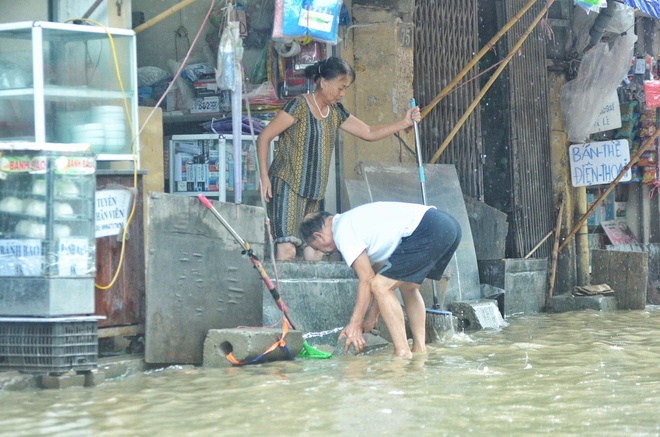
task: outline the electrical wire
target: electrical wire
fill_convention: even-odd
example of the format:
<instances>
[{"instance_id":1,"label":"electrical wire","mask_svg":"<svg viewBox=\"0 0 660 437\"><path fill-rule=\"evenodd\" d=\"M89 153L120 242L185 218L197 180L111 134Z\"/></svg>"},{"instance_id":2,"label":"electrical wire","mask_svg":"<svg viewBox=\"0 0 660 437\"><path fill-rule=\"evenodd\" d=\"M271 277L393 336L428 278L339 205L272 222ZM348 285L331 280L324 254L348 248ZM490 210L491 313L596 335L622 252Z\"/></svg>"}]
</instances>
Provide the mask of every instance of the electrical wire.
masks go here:
<instances>
[{"instance_id":1,"label":"electrical wire","mask_svg":"<svg viewBox=\"0 0 660 437\"><path fill-rule=\"evenodd\" d=\"M121 76L116 49L112 35L107 27L101 23L96 21L84 18L71 19L66 21L78 21L87 22L98 26L104 29L109 39L116 73L123 98L125 112L126 112L132 139L131 145L133 164L133 199L131 211L124 226L122 234L120 256L115 273L110 283L106 285L94 284L96 288L103 290L110 289L115 283L121 271L124 261L127 232L136 210L138 190L137 175L138 168L137 161L137 154L135 148L135 143L151 118L165 98L183 69L197 41L209 18L211 12L215 4L215 0L211 0L211 5L201 25L199 30L177 72L167 88L136 134L135 135L128 105L128 101Z\"/></svg>"}]
</instances>

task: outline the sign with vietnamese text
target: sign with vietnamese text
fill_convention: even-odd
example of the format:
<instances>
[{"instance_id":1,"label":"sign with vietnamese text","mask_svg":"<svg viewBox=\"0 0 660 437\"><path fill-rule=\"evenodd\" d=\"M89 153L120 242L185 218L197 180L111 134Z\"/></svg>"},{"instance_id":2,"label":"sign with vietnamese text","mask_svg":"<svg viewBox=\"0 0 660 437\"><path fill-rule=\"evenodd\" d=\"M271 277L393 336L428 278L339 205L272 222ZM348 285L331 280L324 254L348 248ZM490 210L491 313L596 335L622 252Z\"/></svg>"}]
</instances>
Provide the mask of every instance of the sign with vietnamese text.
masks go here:
<instances>
[{"instance_id":1,"label":"sign with vietnamese text","mask_svg":"<svg viewBox=\"0 0 660 437\"><path fill-rule=\"evenodd\" d=\"M630 229L625 219L618 219L614 220L601 222L601 225L612 245L623 244L637 244L639 243L631 229Z\"/></svg>"},{"instance_id":2,"label":"sign with vietnamese text","mask_svg":"<svg viewBox=\"0 0 660 437\"><path fill-rule=\"evenodd\" d=\"M42 241L38 239L0 239L0 276L40 276L42 273Z\"/></svg>"},{"instance_id":3,"label":"sign with vietnamese text","mask_svg":"<svg viewBox=\"0 0 660 437\"><path fill-rule=\"evenodd\" d=\"M101 190L96 192L95 229L95 234L96 238L114 235L118 235L123 228L125 224L129 214L132 193L126 189L112 189L110 190Z\"/></svg>"},{"instance_id":4,"label":"sign with vietnamese text","mask_svg":"<svg viewBox=\"0 0 660 437\"><path fill-rule=\"evenodd\" d=\"M58 260L58 272L59 276L83 276L90 274L89 242L86 238L68 237L59 239L57 248Z\"/></svg>"},{"instance_id":5,"label":"sign with vietnamese text","mask_svg":"<svg viewBox=\"0 0 660 437\"><path fill-rule=\"evenodd\" d=\"M594 142L582 144L576 144L569 147L569 160L570 164L572 185L575 187L582 186L590 186L610 183L615 179L630 160L630 154L628 140L614 140L612 141ZM620 180L625 181L631 181L631 173L629 169Z\"/></svg>"},{"instance_id":6,"label":"sign with vietnamese text","mask_svg":"<svg viewBox=\"0 0 660 437\"><path fill-rule=\"evenodd\" d=\"M588 134L622 128L622 124L619 101L615 90L602 108L597 118Z\"/></svg>"}]
</instances>

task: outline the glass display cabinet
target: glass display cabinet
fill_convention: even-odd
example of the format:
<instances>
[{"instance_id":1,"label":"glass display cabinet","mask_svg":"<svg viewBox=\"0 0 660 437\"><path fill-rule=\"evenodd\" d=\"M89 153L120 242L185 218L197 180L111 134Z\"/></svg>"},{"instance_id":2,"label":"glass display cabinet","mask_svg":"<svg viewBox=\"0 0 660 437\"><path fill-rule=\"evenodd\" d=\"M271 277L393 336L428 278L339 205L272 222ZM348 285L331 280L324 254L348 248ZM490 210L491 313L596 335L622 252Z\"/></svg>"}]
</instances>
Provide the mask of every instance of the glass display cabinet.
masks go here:
<instances>
[{"instance_id":1,"label":"glass display cabinet","mask_svg":"<svg viewBox=\"0 0 660 437\"><path fill-rule=\"evenodd\" d=\"M259 192L259 175L257 169L257 159L256 152L252 137L248 135L241 135L242 152L240 157L234 156L233 143L233 135L217 134L191 134L187 135L173 135L169 143L169 193L192 196L203 194L207 197L215 198L220 201L235 202L235 172L240 171L242 197L240 203L257 206L261 206L261 200ZM279 140L279 136L271 142L269 149L269 162L272 162L274 150Z\"/></svg>"},{"instance_id":2,"label":"glass display cabinet","mask_svg":"<svg viewBox=\"0 0 660 437\"><path fill-rule=\"evenodd\" d=\"M0 316L50 316L94 313L95 244L95 210L96 172L95 157L84 144L0 143L0 284Z\"/></svg>"},{"instance_id":3,"label":"glass display cabinet","mask_svg":"<svg viewBox=\"0 0 660 437\"><path fill-rule=\"evenodd\" d=\"M132 30L108 28L84 24L69 24L37 21L0 24L0 141L31 141L39 143L88 143L99 161L133 161L134 155L139 168L139 146L137 138L137 113L138 109L135 34Z\"/></svg>"}]
</instances>

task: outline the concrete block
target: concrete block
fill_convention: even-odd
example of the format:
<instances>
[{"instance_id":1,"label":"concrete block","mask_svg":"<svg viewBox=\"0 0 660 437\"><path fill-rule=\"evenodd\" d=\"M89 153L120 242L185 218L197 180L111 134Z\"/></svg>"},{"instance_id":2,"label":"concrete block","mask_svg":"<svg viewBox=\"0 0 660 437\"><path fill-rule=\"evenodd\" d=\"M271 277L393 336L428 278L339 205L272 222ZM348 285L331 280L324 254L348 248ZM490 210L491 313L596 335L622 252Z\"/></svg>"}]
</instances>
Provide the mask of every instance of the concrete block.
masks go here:
<instances>
[{"instance_id":1,"label":"concrete block","mask_svg":"<svg viewBox=\"0 0 660 437\"><path fill-rule=\"evenodd\" d=\"M616 299L612 296L580 296L578 297L566 294L565 295L553 296L548 303L547 312L554 313L559 313L571 311L591 310L602 311L615 311L617 308Z\"/></svg>"},{"instance_id":2,"label":"concrete block","mask_svg":"<svg viewBox=\"0 0 660 437\"><path fill-rule=\"evenodd\" d=\"M480 299L471 301L453 302L449 305L450 312L458 319L459 329L466 330L492 329L496 329L506 325L506 323L502 317L497 305L497 301L489 299Z\"/></svg>"},{"instance_id":3,"label":"concrete block","mask_svg":"<svg viewBox=\"0 0 660 437\"><path fill-rule=\"evenodd\" d=\"M225 357L231 352L236 360L240 362L248 362L258 357L269 349L282 336L282 330L278 328L243 329L234 328L232 329L212 329L208 331L203 348L203 366L208 367L229 367L233 364ZM289 360L299 354L303 347L303 340L301 331L290 330L284 339L290 354L278 347L263 357L262 362Z\"/></svg>"},{"instance_id":4,"label":"concrete block","mask_svg":"<svg viewBox=\"0 0 660 437\"><path fill-rule=\"evenodd\" d=\"M479 270L479 276L481 284L487 284L505 290L504 305L504 312L505 316L522 313L527 314L542 312L544 308L548 285L548 259L498 259L494 260L478 260Z\"/></svg>"},{"instance_id":5,"label":"concrete block","mask_svg":"<svg viewBox=\"0 0 660 437\"><path fill-rule=\"evenodd\" d=\"M195 198L161 193L149 193L148 253L145 298L145 362L150 363L202 364L204 338L210 329L233 328L237 326L262 326L262 281L249 259L241 254L241 247L217 218ZM240 237L250 243L256 256L262 259L264 236L263 224L264 210L259 207L210 201Z\"/></svg>"},{"instance_id":6,"label":"concrete block","mask_svg":"<svg viewBox=\"0 0 660 437\"><path fill-rule=\"evenodd\" d=\"M83 387L85 382L85 375L73 373L67 373L62 375L43 375L38 378L39 379L38 384L40 388L47 389L63 389L71 387Z\"/></svg>"},{"instance_id":7,"label":"concrete block","mask_svg":"<svg viewBox=\"0 0 660 437\"><path fill-rule=\"evenodd\" d=\"M83 372L84 380L84 387L95 387L101 384L105 381L105 372L97 370L90 370L92 371Z\"/></svg>"},{"instance_id":8,"label":"concrete block","mask_svg":"<svg viewBox=\"0 0 660 437\"><path fill-rule=\"evenodd\" d=\"M592 267L591 284L607 284L614 290L618 310L642 310L646 307L647 295L648 265L648 252L602 250L592 250Z\"/></svg>"},{"instance_id":9,"label":"concrete block","mask_svg":"<svg viewBox=\"0 0 660 437\"><path fill-rule=\"evenodd\" d=\"M366 344L361 354L367 354L377 350L385 348L389 346L391 343L379 335L377 335L370 333L364 333L363 336L365 340ZM333 352L333 356L344 356L344 348L346 343L346 339L344 337L337 345ZM348 351L348 355L355 355L355 352L352 345Z\"/></svg>"},{"instance_id":10,"label":"concrete block","mask_svg":"<svg viewBox=\"0 0 660 437\"><path fill-rule=\"evenodd\" d=\"M317 262L283 262L277 263L279 281L276 283L272 262L263 262L264 268L272 281L279 286L278 290L288 308L290 317L296 329L306 333L320 333L307 339L308 343L313 346L325 344L336 345L339 332L337 328L345 326L350 319L355 302L358 282L354 271L343 262L319 261ZM263 288L263 325L269 326L281 320L283 316L264 284Z\"/></svg>"},{"instance_id":11,"label":"concrete block","mask_svg":"<svg viewBox=\"0 0 660 437\"><path fill-rule=\"evenodd\" d=\"M656 243L651 243L649 244L627 244L611 245L607 246L607 250L622 251L639 251L648 253L648 271L647 294L647 303L655 305L660 304L660 244Z\"/></svg>"},{"instance_id":12,"label":"concrete block","mask_svg":"<svg viewBox=\"0 0 660 437\"><path fill-rule=\"evenodd\" d=\"M472 232L477 260L487 260L500 259L505 257L505 253L506 237L508 233L508 229L507 214L504 213L482 202L468 196L464 196L465 204Z\"/></svg>"}]
</instances>

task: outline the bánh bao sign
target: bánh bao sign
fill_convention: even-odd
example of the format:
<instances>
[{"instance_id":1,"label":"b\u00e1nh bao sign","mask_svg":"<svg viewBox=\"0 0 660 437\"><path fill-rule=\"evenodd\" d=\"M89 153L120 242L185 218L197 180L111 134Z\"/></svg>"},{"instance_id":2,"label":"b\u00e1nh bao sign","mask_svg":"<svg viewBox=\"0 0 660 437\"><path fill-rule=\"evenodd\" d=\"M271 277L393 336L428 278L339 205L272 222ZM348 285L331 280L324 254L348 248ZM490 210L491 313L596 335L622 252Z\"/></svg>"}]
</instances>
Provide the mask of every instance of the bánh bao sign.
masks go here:
<instances>
[{"instance_id":1,"label":"b\u00e1nh bao sign","mask_svg":"<svg viewBox=\"0 0 660 437\"><path fill-rule=\"evenodd\" d=\"M586 143L582 144L576 144L569 147L569 160L570 164L572 185L575 187L582 186L590 186L610 183L615 179L630 160L630 154L628 140L618 140ZM629 169L620 181L631 181L631 173Z\"/></svg>"}]
</instances>

